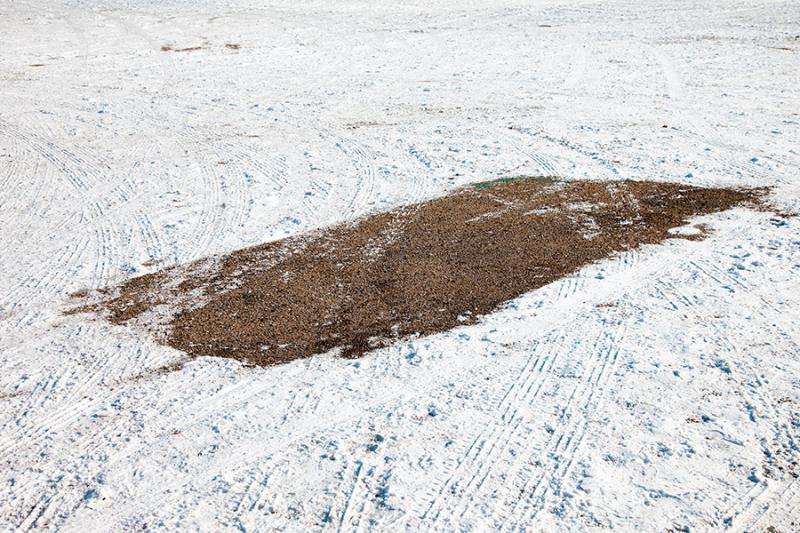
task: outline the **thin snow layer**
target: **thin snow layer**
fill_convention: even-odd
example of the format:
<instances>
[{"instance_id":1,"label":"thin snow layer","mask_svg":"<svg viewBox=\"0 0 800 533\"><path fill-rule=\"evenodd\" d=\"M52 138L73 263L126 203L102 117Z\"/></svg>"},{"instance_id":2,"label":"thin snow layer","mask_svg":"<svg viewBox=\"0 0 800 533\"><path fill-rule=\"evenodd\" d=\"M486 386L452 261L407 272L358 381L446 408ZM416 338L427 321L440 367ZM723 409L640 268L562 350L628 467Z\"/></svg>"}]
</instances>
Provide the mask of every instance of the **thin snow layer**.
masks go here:
<instances>
[{"instance_id":1,"label":"thin snow layer","mask_svg":"<svg viewBox=\"0 0 800 533\"><path fill-rule=\"evenodd\" d=\"M167 530L575 531L593 529L798 530L800 438L800 221L740 209L703 218L712 234L704 241L675 240L618 256L521 298L479 324L377 351L353 362L324 355L274 368L247 368L231 360L195 359L174 372L157 370L183 357L134 328L115 327L86 315L63 316L71 291L100 288L154 270L428 198L467 183L522 174L613 179L661 179L695 184L773 186L773 201L787 212L800 209L800 83L800 5L793 1L546 1L304 2L0 1L0 217L3 229L0 278L0 528L78 531Z\"/></svg>"}]
</instances>

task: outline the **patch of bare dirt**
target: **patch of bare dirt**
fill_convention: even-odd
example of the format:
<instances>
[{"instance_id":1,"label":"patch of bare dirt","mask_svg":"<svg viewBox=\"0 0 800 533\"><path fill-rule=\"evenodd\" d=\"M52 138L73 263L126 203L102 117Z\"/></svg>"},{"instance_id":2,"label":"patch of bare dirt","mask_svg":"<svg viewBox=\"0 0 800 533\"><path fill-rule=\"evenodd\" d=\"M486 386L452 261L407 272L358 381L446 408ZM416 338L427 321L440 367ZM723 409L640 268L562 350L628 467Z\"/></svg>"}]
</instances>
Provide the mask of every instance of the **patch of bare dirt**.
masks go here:
<instances>
[{"instance_id":1,"label":"patch of bare dirt","mask_svg":"<svg viewBox=\"0 0 800 533\"><path fill-rule=\"evenodd\" d=\"M155 266L163 261L163 258L152 258L142 262L141 265L147 267Z\"/></svg>"},{"instance_id":2,"label":"patch of bare dirt","mask_svg":"<svg viewBox=\"0 0 800 533\"><path fill-rule=\"evenodd\" d=\"M514 298L615 253L675 237L668 230L687 224L689 217L725 210L741 204L757 205L764 191L693 187L677 184L649 182L556 181L550 178L519 178L478 184L434 200L381 213L305 235L248 248L223 256L134 278L94 303L76 311L101 311L114 323L162 321L150 330L162 328L161 341L188 354L227 357L261 365L281 363L339 348L344 356L352 357L411 335L428 335L474 322ZM167 307L169 313L155 313Z\"/></svg>"},{"instance_id":3,"label":"patch of bare dirt","mask_svg":"<svg viewBox=\"0 0 800 533\"><path fill-rule=\"evenodd\" d=\"M164 45L160 47L162 52L189 52L198 51L203 49L203 47L199 46L188 47L182 48L174 48L169 45Z\"/></svg>"},{"instance_id":4,"label":"patch of bare dirt","mask_svg":"<svg viewBox=\"0 0 800 533\"><path fill-rule=\"evenodd\" d=\"M161 366L143 371L132 376L128 379L135 382L142 381L181 370L188 361L184 358Z\"/></svg>"}]
</instances>

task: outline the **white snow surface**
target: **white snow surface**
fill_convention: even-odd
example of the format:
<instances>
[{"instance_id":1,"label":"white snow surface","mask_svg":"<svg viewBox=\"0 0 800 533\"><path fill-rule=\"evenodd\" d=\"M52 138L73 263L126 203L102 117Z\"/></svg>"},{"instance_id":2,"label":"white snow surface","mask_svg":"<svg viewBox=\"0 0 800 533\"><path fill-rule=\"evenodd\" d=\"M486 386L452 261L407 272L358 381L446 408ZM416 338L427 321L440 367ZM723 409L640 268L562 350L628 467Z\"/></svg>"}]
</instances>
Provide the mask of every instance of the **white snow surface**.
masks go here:
<instances>
[{"instance_id":1,"label":"white snow surface","mask_svg":"<svg viewBox=\"0 0 800 533\"><path fill-rule=\"evenodd\" d=\"M638 1L634 0L452 1L53 0L0 0L0 530L127 531L144 529L193 531L515 531L800 530L800 256L800 219L740 209L701 218L712 233L703 241L673 240L616 256L518 299L478 324L379 350L353 361L322 355L273 368L250 368L231 360L198 357L174 373L155 370L183 357L134 328L114 326L88 315L64 315L73 291L104 287L159 268L229 251L443 194L466 183L522 174L604 179L655 179L706 185L773 186L772 201L787 213L800 210L800 4L794 0Z\"/></svg>"}]
</instances>

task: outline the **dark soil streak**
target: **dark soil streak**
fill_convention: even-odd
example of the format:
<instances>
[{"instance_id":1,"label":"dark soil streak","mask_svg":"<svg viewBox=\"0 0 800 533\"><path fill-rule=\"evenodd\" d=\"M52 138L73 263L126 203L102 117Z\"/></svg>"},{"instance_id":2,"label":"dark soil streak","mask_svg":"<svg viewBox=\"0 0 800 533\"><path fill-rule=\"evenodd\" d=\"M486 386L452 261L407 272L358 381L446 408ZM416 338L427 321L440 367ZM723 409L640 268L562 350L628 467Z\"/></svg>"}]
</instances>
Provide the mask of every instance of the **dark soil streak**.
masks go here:
<instances>
[{"instance_id":1,"label":"dark soil streak","mask_svg":"<svg viewBox=\"0 0 800 533\"><path fill-rule=\"evenodd\" d=\"M302 236L244 249L222 257L217 264L199 262L131 279L116 294L82 310L107 311L110 321L121 324L167 301L177 309L161 342L194 355L227 357L262 365L282 363L340 347L342 355L351 357L411 335L428 335L473 322L519 295L545 285L612 254L670 238L669 229L687 224L689 217L725 210L740 204L756 205L764 191L699 188L676 184L649 182L558 182L552 179L526 178L479 184L431 201L378 214Z\"/></svg>"}]
</instances>

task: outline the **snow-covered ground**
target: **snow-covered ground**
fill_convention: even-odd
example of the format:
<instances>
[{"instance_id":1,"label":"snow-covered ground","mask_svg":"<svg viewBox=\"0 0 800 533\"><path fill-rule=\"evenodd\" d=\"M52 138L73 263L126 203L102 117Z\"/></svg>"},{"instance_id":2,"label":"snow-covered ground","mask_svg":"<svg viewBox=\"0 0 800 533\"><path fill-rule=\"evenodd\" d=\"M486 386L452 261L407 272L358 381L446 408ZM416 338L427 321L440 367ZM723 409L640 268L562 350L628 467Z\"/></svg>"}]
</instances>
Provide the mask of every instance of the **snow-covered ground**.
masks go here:
<instances>
[{"instance_id":1,"label":"snow-covered ground","mask_svg":"<svg viewBox=\"0 0 800 533\"><path fill-rule=\"evenodd\" d=\"M174 373L155 370L182 357L142 333L83 315L63 316L73 291L103 287L146 272L442 194L468 182L521 174L554 174L574 178L653 179L702 184L773 186L773 202L786 211L800 211L800 8L796 0L754 1L513 1L307 2L100 0L63 2L0 0L0 529L121 530L453 531L700 530L800 530L800 232L800 220L740 209L705 218L714 233L705 241L676 240L621 255L521 298L480 324L377 351L353 362L324 355L274 368L247 368L231 360L196 359Z\"/></svg>"}]
</instances>

